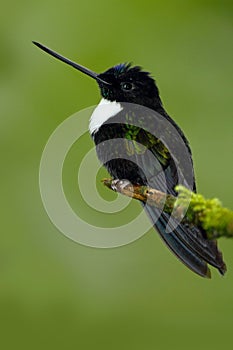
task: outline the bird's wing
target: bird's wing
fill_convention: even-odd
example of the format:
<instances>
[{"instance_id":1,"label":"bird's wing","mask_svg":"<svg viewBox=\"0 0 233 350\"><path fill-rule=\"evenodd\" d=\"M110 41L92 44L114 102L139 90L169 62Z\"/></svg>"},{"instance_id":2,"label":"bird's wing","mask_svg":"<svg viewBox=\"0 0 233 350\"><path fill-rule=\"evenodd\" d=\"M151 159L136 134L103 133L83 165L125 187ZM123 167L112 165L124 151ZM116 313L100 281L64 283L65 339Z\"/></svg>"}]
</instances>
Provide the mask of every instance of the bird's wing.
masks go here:
<instances>
[{"instance_id":1,"label":"bird's wing","mask_svg":"<svg viewBox=\"0 0 233 350\"><path fill-rule=\"evenodd\" d=\"M155 227L164 241L179 259L193 271L202 276L210 277L210 272L208 268L207 263L217 268L222 275L226 272L226 267L223 261L221 252L218 250L216 241L211 241L206 239L202 231L197 227L193 225L187 225L179 222L168 214L160 211L159 209L145 205L145 210L151 219ZM140 165L150 187L154 188L159 190L177 196L174 189L176 185L181 184L195 190L195 182L193 172L191 153L189 148L186 156L190 156L189 162L192 169L188 169L191 176L186 181L186 176L183 172L186 166L182 158L184 154L182 148L184 144L180 145L181 141L179 137L173 139L173 149L176 149L175 156L175 160L162 140L158 140L148 136L148 131L142 131L138 135L137 142L147 143L148 151L141 153L135 151L136 162ZM181 169L178 167L181 163Z\"/></svg>"}]
</instances>

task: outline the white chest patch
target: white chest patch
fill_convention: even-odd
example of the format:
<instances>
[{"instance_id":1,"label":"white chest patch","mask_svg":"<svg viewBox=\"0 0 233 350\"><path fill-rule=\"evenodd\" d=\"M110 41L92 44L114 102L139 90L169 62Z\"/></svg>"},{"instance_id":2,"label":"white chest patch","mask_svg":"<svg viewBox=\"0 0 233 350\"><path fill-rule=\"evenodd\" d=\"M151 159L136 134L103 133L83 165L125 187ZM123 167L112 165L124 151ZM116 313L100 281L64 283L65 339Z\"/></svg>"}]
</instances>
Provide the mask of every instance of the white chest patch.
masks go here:
<instances>
[{"instance_id":1,"label":"white chest patch","mask_svg":"<svg viewBox=\"0 0 233 350\"><path fill-rule=\"evenodd\" d=\"M110 118L114 116L118 113L123 109L120 103L114 101L114 102L106 100L107 99L102 98L100 102L93 112L91 117L90 120L89 126L89 130L91 134L95 133L101 126L104 123Z\"/></svg>"}]
</instances>

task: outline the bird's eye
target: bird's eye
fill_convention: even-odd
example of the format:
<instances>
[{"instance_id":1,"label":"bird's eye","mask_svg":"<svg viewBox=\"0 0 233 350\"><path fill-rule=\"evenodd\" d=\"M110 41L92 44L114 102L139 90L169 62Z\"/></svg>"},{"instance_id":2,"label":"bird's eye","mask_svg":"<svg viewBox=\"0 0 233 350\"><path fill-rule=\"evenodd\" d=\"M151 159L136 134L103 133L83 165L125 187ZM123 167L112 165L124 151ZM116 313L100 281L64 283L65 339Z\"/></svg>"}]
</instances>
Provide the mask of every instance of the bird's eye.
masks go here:
<instances>
[{"instance_id":1,"label":"bird's eye","mask_svg":"<svg viewBox=\"0 0 233 350\"><path fill-rule=\"evenodd\" d=\"M132 90L133 88L133 84L129 82L123 82L121 85L122 89L126 91Z\"/></svg>"}]
</instances>

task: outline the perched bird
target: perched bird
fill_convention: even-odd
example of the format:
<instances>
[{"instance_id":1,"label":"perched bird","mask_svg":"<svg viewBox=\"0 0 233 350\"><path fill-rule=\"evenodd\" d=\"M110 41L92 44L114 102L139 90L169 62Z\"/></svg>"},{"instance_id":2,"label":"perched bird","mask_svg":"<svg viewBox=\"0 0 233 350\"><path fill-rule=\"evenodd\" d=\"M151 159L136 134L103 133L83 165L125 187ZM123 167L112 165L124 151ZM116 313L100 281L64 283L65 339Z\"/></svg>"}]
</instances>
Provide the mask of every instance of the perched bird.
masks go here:
<instances>
[{"instance_id":1,"label":"perched bird","mask_svg":"<svg viewBox=\"0 0 233 350\"><path fill-rule=\"evenodd\" d=\"M140 67L127 64L120 64L113 67L100 74L94 72L66 58L37 42L32 42L37 46L49 54L95 79L99 86L102 100L91 116L89 129L96 146L97 156L114 179L126 179L133 184L146 185L176 196L175 187L179 184L183 184L195 192L196 188L193 170L191 152L188 141L182 131L166 112L163 106L156 83L149 73L144 71ZM174 254L189 268L200 276L207 277L211 276L208 264L217 268L222 275L226 272L226 266L214 240L208 240L203 229L192 224L188 225L179 222L170 215L154 207L145 204L144 208L161 237Z\"/></svg>"}]
</instances>

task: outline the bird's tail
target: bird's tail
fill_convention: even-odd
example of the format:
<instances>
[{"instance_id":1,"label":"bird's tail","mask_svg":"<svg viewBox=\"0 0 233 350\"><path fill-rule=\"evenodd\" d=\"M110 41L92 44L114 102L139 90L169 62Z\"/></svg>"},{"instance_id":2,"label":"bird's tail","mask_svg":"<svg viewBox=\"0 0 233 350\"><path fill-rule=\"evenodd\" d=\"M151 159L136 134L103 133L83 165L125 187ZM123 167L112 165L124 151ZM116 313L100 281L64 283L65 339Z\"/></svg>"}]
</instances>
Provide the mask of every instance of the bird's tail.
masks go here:
<instances>
[{"instance_id":1,"label":"bird's tail","mask_svg":"<svg viewBox=\"0 0 233 350\"><path fill-rule=\"evenodd\" d=\"M146 205L144 208L152 221L156 229L159 233L161 237L174 254L189 268L200 276L210 278L211 276L210 270L207 264L209 264L217 268L223 276L226 271L226 266L222 257L222 253L218 250L216 241L211 240L211 241L204 238L202 232L196 227L179 223L168 214L160 211L159 209Z\"/></svg>"}]
</instances>

